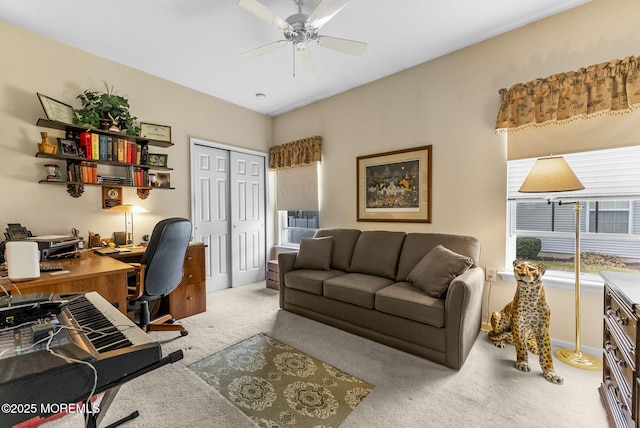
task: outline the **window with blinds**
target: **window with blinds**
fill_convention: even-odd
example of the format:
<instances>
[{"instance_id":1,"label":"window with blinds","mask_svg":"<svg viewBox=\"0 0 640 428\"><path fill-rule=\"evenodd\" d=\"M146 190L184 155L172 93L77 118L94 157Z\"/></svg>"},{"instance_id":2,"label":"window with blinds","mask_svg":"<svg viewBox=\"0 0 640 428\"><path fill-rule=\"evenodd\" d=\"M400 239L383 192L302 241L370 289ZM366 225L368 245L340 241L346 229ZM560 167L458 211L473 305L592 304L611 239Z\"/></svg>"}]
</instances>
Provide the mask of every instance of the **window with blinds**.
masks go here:
<instances>
[{"instance_id":1,"label":"window with blinds","mask_svg":"<svg viewBox=\"0 0 640 428\"><path fill-rule=\"evenodd\" d=\"M277 188L276 201L278 213L279 235L279 245L285 247L298 247L303 238L313 237L319 227L319 175L320 167L318 163L305 166L277 170Z\"/></svg>"},{"instance_id":2,"label":"window with blinds","mask_svg":"<svg viewBox=\"0 0 640 428\"><path fill-rule=\"evenodd\" d=\"M507 171L508 226L507 261L517 258L532 258L523 248L531 248L531 244L523 244L524 241L539 240L541 250L534 258L546 264L548 270L573 271L574 267L575 212L574 205L577 200L580 204L580 217L582 272L598 275L599 270L640 270L640 146L617 148L562 155L586 188L578 191L543 194L519 193L518 189L535 163L536 158L509 161Z\"/></svg>"}]
</instances>

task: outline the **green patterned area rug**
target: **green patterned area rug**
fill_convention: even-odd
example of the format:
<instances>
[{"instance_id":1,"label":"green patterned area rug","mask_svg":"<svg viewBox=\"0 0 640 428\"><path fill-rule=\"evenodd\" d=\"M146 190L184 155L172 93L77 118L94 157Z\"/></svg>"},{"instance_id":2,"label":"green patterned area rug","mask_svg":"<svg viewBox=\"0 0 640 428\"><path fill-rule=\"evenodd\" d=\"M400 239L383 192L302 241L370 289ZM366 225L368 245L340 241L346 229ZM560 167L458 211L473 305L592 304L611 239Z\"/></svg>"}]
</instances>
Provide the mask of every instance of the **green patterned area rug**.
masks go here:
<instances>
[{"instance_id":1,"label":"green patterned area rug","mask_svg":"<svg viewBox=\"0 0 640 428\"><path fill-rule=\"evenodd\" d=\"M284 426L301 427L337 427L349 414L375 387L268 336L259 334L193 364L188 367L261 427L272 428Z\"/></svg>"}]
</instances>

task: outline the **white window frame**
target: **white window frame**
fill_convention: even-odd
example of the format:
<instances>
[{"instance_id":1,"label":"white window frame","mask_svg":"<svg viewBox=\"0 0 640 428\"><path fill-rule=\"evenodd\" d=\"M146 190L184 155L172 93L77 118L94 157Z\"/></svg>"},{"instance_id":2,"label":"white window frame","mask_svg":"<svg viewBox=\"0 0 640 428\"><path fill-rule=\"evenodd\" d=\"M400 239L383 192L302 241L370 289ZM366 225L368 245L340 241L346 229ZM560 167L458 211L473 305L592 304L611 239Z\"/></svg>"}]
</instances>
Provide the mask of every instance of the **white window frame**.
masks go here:
<instances>
[{"instance_id":1,"label":"white window frame","mask_svg":"<svg viewBox=\"0 0 640 428\"><path fill-rule=\"evenodd\" d=\"M287 212L292 210L277 210L278 234L278 247L282 248L291 249L299 249L299 244L295 243L288 242L286 238L287 236L287 230L292 228L287 226L288 222ZM304 228L304 229L317 231L320 227L318 223L318 228Z\"/></svg>"}]
</instances>

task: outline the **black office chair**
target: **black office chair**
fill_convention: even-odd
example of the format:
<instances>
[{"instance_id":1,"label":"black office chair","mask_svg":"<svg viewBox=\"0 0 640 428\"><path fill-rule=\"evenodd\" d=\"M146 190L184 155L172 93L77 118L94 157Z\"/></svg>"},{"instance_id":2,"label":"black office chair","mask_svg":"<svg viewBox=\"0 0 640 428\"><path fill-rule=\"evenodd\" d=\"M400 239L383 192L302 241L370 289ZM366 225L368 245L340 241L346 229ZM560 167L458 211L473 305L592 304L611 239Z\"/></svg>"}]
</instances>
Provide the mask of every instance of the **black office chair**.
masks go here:
<instances>
[{"instance_id":1,"label":"black office chair","mask_svg":"<svg viewBox=\"0 0 640 428\"><path fill-rule=\"evenodd\" d=\"M159 299L171 293L182 282L184 259L191 235L191 221L181 218L170 218L161 221L155 226L147 248L140 262L131 264L136 268L135 277L130 278L130 293L127 297L130 303L140 302L140 313L139 326L146 331L180 331L182 336L186 336L188 333L181 324L173 324L174 318L169 314L164 314L152 320L149 308L149 301Z\"/></svg>"}]
</instances>

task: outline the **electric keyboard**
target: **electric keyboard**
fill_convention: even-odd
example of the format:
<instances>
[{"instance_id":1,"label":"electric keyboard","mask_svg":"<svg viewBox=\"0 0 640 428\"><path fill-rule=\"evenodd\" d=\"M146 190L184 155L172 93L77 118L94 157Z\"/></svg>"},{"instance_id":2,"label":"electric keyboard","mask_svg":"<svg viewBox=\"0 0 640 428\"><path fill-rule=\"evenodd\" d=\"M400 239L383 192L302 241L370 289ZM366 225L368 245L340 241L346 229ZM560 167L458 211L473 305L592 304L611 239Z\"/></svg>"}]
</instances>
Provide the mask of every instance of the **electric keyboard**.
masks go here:
<instances>
[{"instance_id":1,"label":"electric keyboard","mask_svg":"<svg viewBox=\"0 0 640 428\"><path fill-rule=\"evenodd\" d=\"M110 389L121 380L160 362L162 355L161 347L129 319L94 291L83 295L64 296L69 301L60 314L45 321L53 324L51 332L55 332L49 348L62 356L90 363L96 370L95 394ZM46 350L46 343L49 333L46 328L35 329L27 325L0 330L0 353L5 352L0 357L0 404L23 406L28 404L39 411L46 404L76 403L87 399L94 386L94 371L85 364L69 361L54 355ZM41 412L0 413L0 427L10 426L36 416ZM30 346L36 342L35 337L41 329L45 330L43 341L35 346Z\"/></svg>"}]
</instances>

